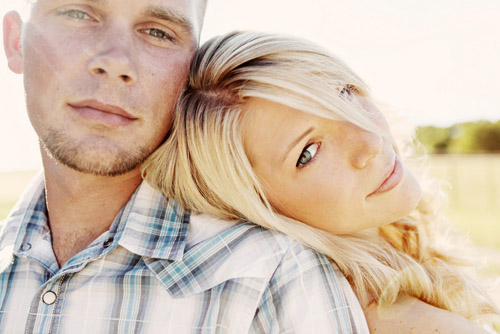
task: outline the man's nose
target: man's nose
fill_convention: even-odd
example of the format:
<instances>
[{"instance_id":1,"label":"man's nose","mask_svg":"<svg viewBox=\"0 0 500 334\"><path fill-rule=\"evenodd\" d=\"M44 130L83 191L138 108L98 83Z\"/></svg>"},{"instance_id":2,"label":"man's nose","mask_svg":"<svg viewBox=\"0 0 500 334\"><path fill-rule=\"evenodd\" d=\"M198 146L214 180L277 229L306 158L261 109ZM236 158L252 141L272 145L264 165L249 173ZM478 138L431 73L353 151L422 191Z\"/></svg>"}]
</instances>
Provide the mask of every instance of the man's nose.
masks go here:
<instances>
[{"instance_id":1,"label":"man's nose","mask_svg":"<svg viewBox=\"0 0 500 334\"><path fill-rule=\"evenodd\" d=\"M364 168L369 165L370 161L381 153L383 148L384 142L383 137L379 134L365 130L357 126L353 125L352 134L353 137L351 142L352 144L350 155L351 163L355 168L360 169Z\"/></svg>"},{"instance_id":2,"label":"man's nose","mask_svg":"<svg viewBox=\"0 0 500 334\"><path fill-rule=\"evenodd\" d=\"M110 81L123 83L127 85L133 85L137 79L137 72L133 58L132 44L129 37L123 35L123 29L121 34L116 34L108 30L103 37L102 41L97 48L88 65L88 69L91 75L103 78Z\"/></svg>"}]
</instances>

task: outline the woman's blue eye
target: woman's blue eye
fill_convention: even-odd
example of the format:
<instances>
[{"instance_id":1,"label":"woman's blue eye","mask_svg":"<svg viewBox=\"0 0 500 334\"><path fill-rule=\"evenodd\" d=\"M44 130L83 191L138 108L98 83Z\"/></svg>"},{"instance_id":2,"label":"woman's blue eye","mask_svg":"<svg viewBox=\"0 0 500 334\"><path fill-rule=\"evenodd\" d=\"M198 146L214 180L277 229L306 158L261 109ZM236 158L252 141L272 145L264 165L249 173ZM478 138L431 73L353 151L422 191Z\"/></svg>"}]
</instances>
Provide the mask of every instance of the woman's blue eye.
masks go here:
<instances>
[{"instance_id":1,"label":"woman's blue eye","mask_svg":"<svg viewBox=\"0 0 500 334\"><path fill-rule=\"evenodd\" d=\"M318 143L313 143L304 148L296 164L296 167L301 167L305 165L311 161L313 159L317 152L320 144Z\"/></svg>"}]
</instances>

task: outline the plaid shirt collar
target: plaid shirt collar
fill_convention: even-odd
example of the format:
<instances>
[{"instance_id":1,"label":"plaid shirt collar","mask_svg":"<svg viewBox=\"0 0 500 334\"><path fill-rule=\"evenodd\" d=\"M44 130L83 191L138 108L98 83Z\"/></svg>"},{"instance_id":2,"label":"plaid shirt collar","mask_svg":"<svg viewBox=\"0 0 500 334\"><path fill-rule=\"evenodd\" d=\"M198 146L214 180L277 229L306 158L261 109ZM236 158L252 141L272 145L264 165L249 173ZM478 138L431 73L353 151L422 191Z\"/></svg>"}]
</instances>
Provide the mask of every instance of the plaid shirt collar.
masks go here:
<instances>
[{"instance_id":1,"label":"plaid shirt collar","mask_svg":"<svg viewBox=\"0 0 500 334\"><path fill-rule=\"evenodd\" d=\"M181 260L184 254L188 234L189 214L174 202L167 199L143 181L139 186L128 202L117 215L107 234L107 239L115 242L135 254L143 257L177 261ZM4 229L0 243L0 249L8 245L13 245L15 251L23 251L27 244L31 244L39 237L45 238L50 237L50 231L48 227L47 211L43 175L37 175L11 212L1 228Z\"/></svg>"},{"instance_id":2,"label":"plaid shirt collar","mask_svg":"<svg viewBox=\"0 0 500 334\"><path fill-rule=\"evenodd\" d=\"M109 253L119 245L136 255L143 257L145 263L174 298L202 292L230 279L249 275L248 271L253 271L250 275L255 277L253 270L227 249L236 248L254 233L260 233L261 228L251 223L241 223L222 231L218 236L198 243L187 249L187 239L190 215L173 201L168 200L160 193L143 182L123 209L119 212L109 230L64 265L60 270L67 270L75 267L98 250L100 256ZM0 243L0 250L7 246L13 247L14 254L22 256L27 249L26 245L35 245L37 238L50 238L47 220L44 184L42 175L38 175L25 192L0 229L4 229ZM263 265L263 269L257 276L268 277L276 267L289 244L287 238L279 237L280 242L273 244L275 256L265 259ZM45 266L55 274L59 269L54 257L52 261L46 261ZM102 243L106 240L111 240L111 245L102 252ZM225 270L228 266L232 270ZM221 268L224 273L220 275Z\"/></svg>"},{"instance_id":3,"label":"plaid shirt collar","mask_svg":"<svg viewBox=\"0 0 500 334\"><path fill-rule=\"evenodd\" d=\"M114 239L118 239L118 244L133 253L146 258L151 258L163 260L180 261L184 255L188 233L189 221L189 213L180 207L175 201L169 200L160 193L152 188L145 182L143 182L120 213L116 217L115 221L110 228L110 234L115 234Z\"/></svg>"}]
</instances>

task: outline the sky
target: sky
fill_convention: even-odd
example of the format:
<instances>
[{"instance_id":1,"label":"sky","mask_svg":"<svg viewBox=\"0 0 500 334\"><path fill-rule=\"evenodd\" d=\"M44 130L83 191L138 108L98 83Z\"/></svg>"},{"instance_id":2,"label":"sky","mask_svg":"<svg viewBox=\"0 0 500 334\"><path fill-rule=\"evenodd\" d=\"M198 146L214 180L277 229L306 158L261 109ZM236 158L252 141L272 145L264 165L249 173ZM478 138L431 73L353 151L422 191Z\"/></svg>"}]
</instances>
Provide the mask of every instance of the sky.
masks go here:
<instances>
[{"instance_id":1,"label":"sky","mask_svg":"<svg viewBox=\"0 0 500 334\"><path fill-rule=\"evenodd\" d=\"M255 30L285 33L310 39L326 47L343 60L371 87L372 95L397 110L415 125L431 125L446 126L458 122L483 119L490 120L500 120L500 0L308 0L306 6L304 0L209 0L202 40L233 30ZM36 136L31 128L25 111L22 79L8 70L3 52L0 57L0 171L40 169L41 164ZM0 13L2 17L9 9L19 9L24 0L0 0Z\"/></svg>"}]
</instances>

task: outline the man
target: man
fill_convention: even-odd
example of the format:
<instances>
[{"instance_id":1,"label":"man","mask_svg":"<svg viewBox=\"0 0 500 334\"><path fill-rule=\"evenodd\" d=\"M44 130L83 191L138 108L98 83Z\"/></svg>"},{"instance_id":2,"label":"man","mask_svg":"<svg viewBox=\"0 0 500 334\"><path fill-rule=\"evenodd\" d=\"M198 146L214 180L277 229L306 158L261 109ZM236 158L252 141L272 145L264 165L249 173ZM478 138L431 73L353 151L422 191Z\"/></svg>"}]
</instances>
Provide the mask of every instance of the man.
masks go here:
<instances>
[{"instance_id":1,"label":"man","mask_svg":"<svg viewBox=\"0 0 500 334\"><path fill-rule=\"evenodd\" d=\"M28 114L40 141L44 173L28 189L7 219L0 226L0 333L191 333L302 332L347 333L364 331L365 321L358 304L342 275L322 256L280 234L262 230L251 224L214 221L203 215L192 216L141 181L140 165L163 140L170 126L175 103L186 81L189 65L198 43L205 5L204 0L38 0L31 3L30 14L24 24L17 13L9 12L4 19L4 45L10 70L24 76Z\"/></svg>"}]
</instances>

